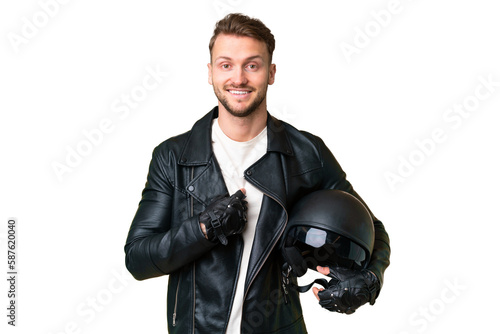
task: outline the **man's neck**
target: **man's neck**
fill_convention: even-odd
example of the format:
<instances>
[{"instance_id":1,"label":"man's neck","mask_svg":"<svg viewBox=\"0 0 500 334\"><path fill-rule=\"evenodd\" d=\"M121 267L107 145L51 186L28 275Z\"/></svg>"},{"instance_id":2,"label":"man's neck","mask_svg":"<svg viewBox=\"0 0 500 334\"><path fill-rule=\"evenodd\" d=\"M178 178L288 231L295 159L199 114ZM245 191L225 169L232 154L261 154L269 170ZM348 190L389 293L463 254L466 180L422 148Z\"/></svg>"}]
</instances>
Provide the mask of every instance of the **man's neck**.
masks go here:
<instances>
[{"instance_id":1,"label":"man's neck","mask_svg":"<svg viewBox=\"0 0 500 334\"><path fill-rule=\"evenodd\" d=\"M232 115L219 105L219 114L218 119L219 125L224 134L234 141L243 142L248 141L256 137L267 125L267 111L265 107L254 111L252 114L246 117L237 117Z\"/></svg>"}]
</instances>

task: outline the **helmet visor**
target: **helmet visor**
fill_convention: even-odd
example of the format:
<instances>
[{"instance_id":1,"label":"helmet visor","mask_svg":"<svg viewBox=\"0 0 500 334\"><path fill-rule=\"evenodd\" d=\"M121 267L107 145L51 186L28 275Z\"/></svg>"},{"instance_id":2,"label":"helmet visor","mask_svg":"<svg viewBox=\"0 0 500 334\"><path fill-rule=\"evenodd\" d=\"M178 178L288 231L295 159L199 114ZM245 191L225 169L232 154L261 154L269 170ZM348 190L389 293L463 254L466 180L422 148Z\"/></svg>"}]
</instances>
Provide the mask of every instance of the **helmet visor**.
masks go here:
<instances>
[{"instance_id":1,"label":"helmet visor","mask_svg":"<svg viewBox=\"0 0 500 334\"><path fill-rule=\"evenodd\" d=\"M341 267L353 269L360 269L365 268L369 259L367 251L362 247L348 238L336 233L307 226L299 226L294 228L289 232L288 245L295 246L299 251L310 269L316 270L316 266L329 267Z\"/></svg>"}]
</instances>

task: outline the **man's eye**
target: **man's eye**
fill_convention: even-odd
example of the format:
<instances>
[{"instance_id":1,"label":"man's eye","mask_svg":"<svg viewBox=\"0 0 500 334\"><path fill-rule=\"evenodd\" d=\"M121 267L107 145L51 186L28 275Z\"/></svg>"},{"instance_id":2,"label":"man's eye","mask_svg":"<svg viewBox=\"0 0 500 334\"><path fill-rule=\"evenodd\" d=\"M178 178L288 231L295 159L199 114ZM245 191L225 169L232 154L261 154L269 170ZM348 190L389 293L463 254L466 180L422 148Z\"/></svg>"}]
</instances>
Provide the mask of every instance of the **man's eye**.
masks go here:
<instances>
[{"instance_id":1,"label":"man's eye","mask_svg":"<svg viewBox=\"0 0 500 334\"><path fill-rule=\"evenodd\" d=\"M256 69L257 67L257 65L253 64L251 64L247 66L251 69Z\"/></svg>"},{"instance_id":2,"label":"man's eye","mask_svg":"<svg viewBox=\"0 0 500 334\"><path fill-rule=\"evenodd\" d=\"M229 64L224 64L220 66L224 69L229 69L230 65L229 67Z\"/></svg>"}]
</instances>

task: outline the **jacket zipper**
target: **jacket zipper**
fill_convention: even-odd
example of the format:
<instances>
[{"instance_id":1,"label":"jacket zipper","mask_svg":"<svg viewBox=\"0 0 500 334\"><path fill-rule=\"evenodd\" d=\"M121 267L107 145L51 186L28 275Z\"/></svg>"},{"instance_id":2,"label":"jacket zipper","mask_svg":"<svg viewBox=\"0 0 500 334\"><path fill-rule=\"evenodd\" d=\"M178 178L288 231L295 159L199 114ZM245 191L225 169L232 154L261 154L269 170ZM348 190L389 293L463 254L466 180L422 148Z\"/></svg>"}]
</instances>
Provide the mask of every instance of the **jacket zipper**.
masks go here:
<instances>
[{"instance_id":1,"label":"jacket zipper","mask_svg":"<svg viewBox=\"0 0 500 334\"><path fill-rule=\"evenodd\" d=\"M288 214L285 208L282 204L280 204L282 203L272 196L264 192L263 191L264 194L277 202L282 207L286 214L286 218L284 226L283 226L278 237L274 243L271 249L275 247L276 243L278 242L286 227L286 221L288 221ZM252 284L258 273L259 272L269 256L271 252L269 252L262 263L258 269L256 273L250 282L248 286L248 288L244 295L243 302L244 304L244 302ZM243 313L244 315L244 311L243 309Z\"/></svg>"},{"instance_id":2,"label":"jacket zipper","mask_svg":"<svg viewBox=\"0 0 500 334\"><path fill-rule=\"evenodd\" d=\"M180 283L181 275L179 272L179 276L176 289L175 299L174 304L173 317L172 326L175 327L176 325L176 315L177 307L178 295Z\"/></svg>"},{"instance_id":3,"label":"jacket zipper","mask_svg":"<svg viewBox=\"0 0 500 334\"><path fill-rule=\"evenodd\" d=\"M192 333L194 334L195 332L195 303L196 299L195 278L195 262L193 262L193 310L192 327Z\"/></svg>"},{"instance_id":4,"label":"jacket zipper","mask_svg":"<svg viewBox=\"0 0 500 334\"><path fill-rule=\"evenodd\" d=\"M179 274L179 278L177 284L175 297L173 314L172 319L172 326L175 327L176 325L177 308L178 300L178 296L180 284L181 274ZM194 217L194 203L193 196L191 196L190 199L190 217ZM192 167L191 170L191 174L190 181L192 181L194 177L194 167ZM193 334L194 332L194 309L193 310ZM193 282L194 280L194 271L193 273ZM193 264L193 271L194 269L194 262ZM193 302L193 306L194 308L194 303Z\"/></svg>"},{"instance_id":5,"label":"jacket zipper","mask_svg":"<svg viewBox=\"0 0 500 334\"><path fill-rule=\"evenodd\" d=\"M193 261L193 310L192 329L192 333L194 334L195 332L195 309L196 293L195 274L196 274L195 269L196 261ZM191 196L190 201L190 217L194 217L194 200L193 196ZM192 167L191 170L191 176L190 183L194 178L194 167Z\"/></svg>"},{"instance_id":6,"label":"jacket zipper","mask_svg":"<svg viewBox=\"0 0 500 334\"><path fill-rule=\"evenodd\" d=\"M190 217L193 217L194 215L194 199L192 195L190 198ZM191 183L194 178L194 167L193 168L192 166L191 171L190 181Z\"/></svg>"}]
</instances>

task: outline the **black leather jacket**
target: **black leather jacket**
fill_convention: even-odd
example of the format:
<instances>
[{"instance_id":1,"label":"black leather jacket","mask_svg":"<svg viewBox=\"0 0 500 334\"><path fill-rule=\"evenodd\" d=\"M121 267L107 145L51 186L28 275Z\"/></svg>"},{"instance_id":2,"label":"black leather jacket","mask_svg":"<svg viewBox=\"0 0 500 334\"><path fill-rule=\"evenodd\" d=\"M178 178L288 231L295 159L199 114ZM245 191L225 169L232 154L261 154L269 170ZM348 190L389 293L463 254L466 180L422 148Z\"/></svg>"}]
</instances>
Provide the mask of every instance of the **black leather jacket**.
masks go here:
<instances>
[{"instance_id":1,"label":"black leather jacket","mask_svg":"<svg viewBox=\"0 0 500 334\"><path fill-rule=\"evenodd\" d=\"M217 107L193 125L191 131L164 141L154 150L146 185L136 214L132 222L125 247L127 268L137 280L141 280L169 274L167 305L168 328L170 333L225 333L232 304L242 252L242 239L240 235L230 237L228 246L210 242L204 237L198 222L198 216L216 196L228 193L218 164L213 154L211 142L211 123L218 114ZM241 333L306 333L298 293L289 290L286 300L281 285L281 259L278 244L286 225L289 210L300 197L319 189L341 189L357 196L338 163L320 138L301 131L268 115L268 149L265 155L245 171L245 178L264 193L261 211L258 220L245 283L243 313ZM389 239L382 223L374 218L376 235L375 248L369 268L382 280L383 273L389 264Z\"/></svg>"}]
</instances>

